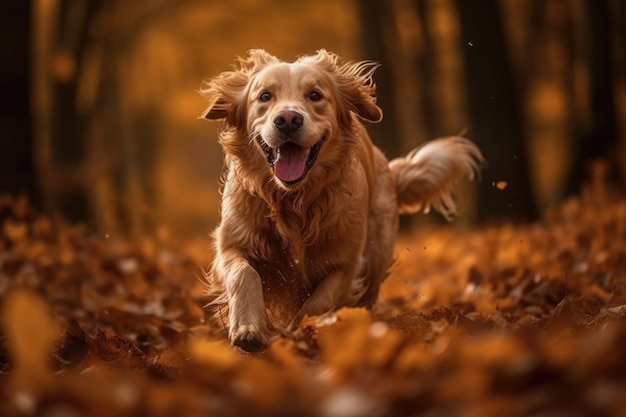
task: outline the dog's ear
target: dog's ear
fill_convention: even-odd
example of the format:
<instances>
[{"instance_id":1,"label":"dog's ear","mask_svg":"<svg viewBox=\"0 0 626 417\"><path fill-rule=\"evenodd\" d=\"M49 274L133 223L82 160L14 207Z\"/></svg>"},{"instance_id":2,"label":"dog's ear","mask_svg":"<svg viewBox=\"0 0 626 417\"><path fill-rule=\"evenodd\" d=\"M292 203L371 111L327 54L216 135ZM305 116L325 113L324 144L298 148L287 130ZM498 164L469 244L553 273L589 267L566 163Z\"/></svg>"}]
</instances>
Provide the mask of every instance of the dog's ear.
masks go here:
<instances>
[{"instance_id":1,"label":"dog's ear","mask_svg":"<svg viewBox=\"0 0 626 417\"><path fill-rule=\"evenodd\" d=\"M363 61L359 62L347 62L337 67L337 77L339 90L349 109L363 119L370 122L375 123L380 122L383 117L382 110L376 104L376 97L375 95L376 85L373 78L373 74L380 64L370 61Z\"/></svg>"},{"instance_id":2,"label":"dog's ear","mask_svg":"<svg viewBox=\"0 0 626 417\"><path fill-rule=\"evenodd\" d=\"M239 70L225 72L216 77L203 83L199 92L208 99L209 103L208 107L199 117L210 120L226 119L236 114L236 109L244 100L246 87L248 83L248 75Z\"/></svg>"},{"instance_id":3,"label":"dog's ear","mask_svg":"<svg viewBox=\"0 0 626 417\"><path fill-rule=\"evenodd\" d=\"M247 89L251 76L261 68L271 63L279 62L277 58L263 50L259 49L255 49L249 51L247 56L238 58L234 70L225 72L214 78L203 83L199 92L208 99L209 103L208 108L201 114L199 118L214 120L225 119L230 123L236 124L241 116L246 111L242 111L246 101Z\"/></svg>"}]
</instances>

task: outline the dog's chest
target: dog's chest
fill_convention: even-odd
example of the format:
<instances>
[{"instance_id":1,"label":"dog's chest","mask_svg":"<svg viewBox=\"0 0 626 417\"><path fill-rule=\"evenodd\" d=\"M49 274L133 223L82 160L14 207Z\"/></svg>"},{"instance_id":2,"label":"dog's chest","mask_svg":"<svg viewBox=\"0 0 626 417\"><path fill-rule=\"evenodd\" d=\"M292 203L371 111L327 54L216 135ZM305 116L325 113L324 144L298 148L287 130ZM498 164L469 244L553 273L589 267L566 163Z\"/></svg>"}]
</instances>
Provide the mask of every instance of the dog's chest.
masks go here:
<instances>
[{"instance_id":1,"label":"dog's chest","mask_svg":"<svg viewBox=\"0 0 626 417\"><path fill-rule=\"evenodd\" d=\"M299 247L290 242L278 239L272 239L271 252L261 259L256 259L250 262L260 276L262 284L264 297L267 306L272 313L273 319L279 322L286 320L288 322L310 296L319 282L336 268L336 262L331 254L337 254L337 248L332 245L315 245L307 247Z\"/></svg>"},{"instance_id":2,"label":"dog's chest","mask_svg":"<svg viewBox=\"0 0 626 417\"><path fill-rule=\"evenodd\" d=\"M321 231L315 243L306 245L297 239L293 239L293 235L282 235L278 232L270 245L270 253L263 259L259 261L265 265L260 272L261 277L269 284L275 281L280 286L287 285L299 285L308 290L315 285L328 274L334 270L340 261L342 246L339 236L334 231Z\"/></svg>"}]
</instances>

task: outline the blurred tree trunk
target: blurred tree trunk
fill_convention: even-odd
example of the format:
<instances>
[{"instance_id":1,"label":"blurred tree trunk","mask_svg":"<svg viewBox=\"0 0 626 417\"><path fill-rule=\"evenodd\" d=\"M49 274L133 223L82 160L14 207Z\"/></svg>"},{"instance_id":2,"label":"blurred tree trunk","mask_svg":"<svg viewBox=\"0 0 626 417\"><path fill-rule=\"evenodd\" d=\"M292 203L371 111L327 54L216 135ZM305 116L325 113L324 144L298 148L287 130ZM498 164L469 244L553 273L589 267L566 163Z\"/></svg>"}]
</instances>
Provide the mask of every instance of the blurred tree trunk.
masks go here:
<instances>
[{"instance_id":1,"label":"blurred tree trunk","mask_svg":"<svg viewBox=\"0 0 626 417\"><path fill-rule=\"evenodd\" d=\"M37 161L42 180L47 208L58 210L71 220L82 221L89 219L88 195L88 176L84 164L85 150L84 135L87 115L77 109L77 98L80 87L78 74L82 71L84 51L90 40L89 31L92 27L101 2L97 0L87 2L75 0L45 1L33 2L35 8L34 19L35 40L33 44L33 54L38 60L33 66L33 99L36 103L34 115L38 128L36 137L37 145Z\"/></svg>"},{"instance_id":2,"label":"blurred tree trunk","mask_svg":"<svg viewBox=\"0 0 626 417\"><path fill-rule=\"evenodd\" d=\"M620 170L622 186L626 185L626 48L623 47L626 45L626 2L622 0L609 0L609 14L611 18L613 60L614 64L613 71L614 69L615 107L616 113L618 144L619 150L616 156L617 159L616 164Z\"/></svg>"},{"instance_id":3,"label":"blurred tree trunk","mask_svg":"<svg viewBox=\"0 0 626 417\"><path fill-rule=\"evenodd\" d=\"M52 69L57 71L52 86L52 93L54 100L51 119L52 157L56 166L60 167L62 175L54 185L58 196L57 206L70 220L88 220L88 198L85 187L81 182L82 176L76 174L81 171L84 152L83 134L85 125L85 116L76 112L76 98L78 86L76 75L82 62L82 55L87 39L85 35L90 22L90 12L80 16L75 14L76 6L73 1L61 1L59 13L59 42L54 64L58 67ZM93 5L95 1L87 4Z\"/></svg>"},{"instance_id":4,"label":"blurred tree trunk","mask_svg":"<svg viewBox=\"0 0 626 417\"><path fill-rule=\"evenodd\" d=\"M395 19L391 8L386 0L358 0L357 4L362 25L362 34L364 49L364 54L367 59L379 62L383 65L376 71L375 78L377 85L377 105L383 109L384 116L383 121L378 124L372 124L367 127L374 142L390 157L399 156L402 150L402 143L396 118L398 113L395 109L395 95L396 86L394 82L394 75L392 67L394 59L392 46L397 40L395 36Z\"/></svg>"},{"instance_id":5,"label":"blurred tree trunk","mask_svg":"<svg viewBox=\"0 0 626 417\"><path fill-rule=\"evenodd\" d=\"M462 52L459 47L460 27L459 17L453 0L416 0L415 4L423 19L422 32L425 40L424 53L417 65L421 68L422 80L421 84L424 88L423 98L426 103L427 115L424 119L428 121L429 138L461 134L469 127ZM476 219L478 207L476 183L463 180L456 189L456 198L463 205L456 222L466 222ZM440 221L445 221L439 216Z\"/></svg>"},{"instance_id":6,"label":"blurred tree trunk","mask_svg":"<svg viewBox=\"0 0 626 417\"><path fill-rule=\"evenodd\" d=\"M572 138L584 117L574 116L584 105L576 85L584 85L584 74L577 60L574 22L579 13L573 5L577 0L554 0L550 2L533 0L526 3L527 11L526 27L533 29L527 31L524 54L518 54L516 62L524 60L522 70L517 73L519 90L524 92L523 97L527 147L530 151L532 164L535 168L532 172L535 200L542 209L556 205L563 197L567 173L571 169ZM509 22L520 17L514 10L509 10Z\"/></svg>"},{"instance_id":7,"label":"blurred tree trunk","mask_svg":"<svg viewBox=\"0 0 626 417\"><path fill-rule=\"evenodd\" d=\"M424 114L424 100L426 87L423 83L422 74L419 66L423 59L422 55L425 45L423 33L424 21L420 15L414 1L408 0L387 2L394 19L392 42L385 46L390 50L386 53L392 57L391 69L393 73L394 87L393 95L395 100L394 107L394 120L398 127L400 146L399 155L405 154L430 137L426 130L426 124Z\"/></svg>"},{"instance_id":8,"label":"blurred tree trunk","mask_svg":"<svg viewBox=\"0 0 626 417\"><path fill-rule=\"evenodd\" d=\"M579 193L582 183L589 179L590 163L595 160L608 159L611 163L608 180L616 182L618 178L617 141L618 133L616 117L616 109L614 93L615 89L614 85L615 77L613 71L612 48L624 48L624 44L613 45L612 28L608 0L584 0L587 32L586 42L588 46L586 51L587 63L590 72L589 103L588 115L589 123L580 132L568 183L567 194Z\"/></svg>"},{"instance_id":9,"label":"blurred tree trunk","mask_svg":"<svg viewBox=\"0 0 626 417\"><path fill-rule=\"evenodd\" d=\"M423 22L421 26L421 33L424 40L422 53L416 65L419 70L423 92L421 98L424 111L424 127L428 137L434 137L436 134L434 111L434 107L432 103L433 97L436 93L434 92L432 87L435 76L433 67L431 63L434 61L434 40L432 35L432 31L428 30L428 25L427 18L428 14L427 5L425 0L415 0L416 8Z\"/></svg>"},{"instance_id":10,"label":"blurred tree trunk","mask_svg":"<svg viewBox=\"0 0 626 417\"><path fill-rule=\"evenodd\" d=\"M3 41L3 50L1 55L0 76L2 93L4 97L0 119L0 193L8 192L12 194L23 193L29 196L30 200L36 204L39 203L39 187L33 159L34 147L29 91L30 58L29 53L29 44L31 40L31 2L26 1L1 2L0 13L2 17L1 34Z\"/></svg>"},{"instance_id":11,"label":"blurred tree trunk","mask_svg":"<svg viewBox=\"0 0 626 417\"><path fill-rule=\"evenodd\" d=\"M452 0L417 0L417 5L423 18L423 27L425 42L425 55L421 62L424 79L422 83L426 88L428 114L426 118L429 122L430 136L440 136L457 134L467 128L467 118L465 90L465 81L463 71L461 51L459 47L459 20Z\"/></svg>"},{"instance_id":12,"label":"blurred tree trunk","mask_svg":"<svg viewBox=\"0 0 626 417\"><path fill-rule=\"evenodd\" d=\"M462 0L456 0L457 8L460 14L462 39L461 47L464 55L464 61L470 119L470 134L480 146L488 163L488 167L483 174L483 184L479 189L479 219L516 218L534 219L537 215L531 190L519 97L515 89L503 33L497 0L485 0L479 3ZM499 181L505 181L508 185L503 191L491 185Z\"/></svg>"},{"instance_id":13,"label":"blurred tree trunk","mask_svg":"<svg viewBox=\"0 0 626 417\"><path fill-rule=\"evenodd\" d=\"M135 122L131 115L136 113L128 103L128 86L123 84L127 63L125 57L130 36L137 29L134 23L148 9L155 8L150 4L129 4L122 1L36 0L36 40L33 54L39 60L34 67L33 96L37 104L35 113L37 121L37 160L42 176L48 209L57 210L72 221L89 221L101 232L111 235L141 236L153 219L146 215L144 177L152 168L154 153L149 151L142 152L138 145ZM149 149L154 148L154 137L147 137L144 141L150 141Z\"/></svg>"}]
</instances>

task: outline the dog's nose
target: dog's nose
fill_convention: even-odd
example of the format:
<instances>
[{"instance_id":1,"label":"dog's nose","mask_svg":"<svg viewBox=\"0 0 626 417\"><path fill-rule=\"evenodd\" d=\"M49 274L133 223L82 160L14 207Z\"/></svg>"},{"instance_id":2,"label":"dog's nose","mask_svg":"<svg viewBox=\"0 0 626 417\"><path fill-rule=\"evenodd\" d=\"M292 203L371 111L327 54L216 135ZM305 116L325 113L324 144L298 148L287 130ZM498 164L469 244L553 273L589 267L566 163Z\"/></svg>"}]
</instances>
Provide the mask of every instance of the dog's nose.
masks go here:
<instances>
[{"instance_id":1,"label":"dog's nose","mask_svg":"<svg viewBox=\"0 0 626 417\"><path fill-rule=\"evenodd\" d=\"M304 122L303 115L298 112L291 110L285 110L287 111L282 111L274 118L273 122L275 127L284 133L290 133L300 128Z\"/></svg>"}]
</instances>

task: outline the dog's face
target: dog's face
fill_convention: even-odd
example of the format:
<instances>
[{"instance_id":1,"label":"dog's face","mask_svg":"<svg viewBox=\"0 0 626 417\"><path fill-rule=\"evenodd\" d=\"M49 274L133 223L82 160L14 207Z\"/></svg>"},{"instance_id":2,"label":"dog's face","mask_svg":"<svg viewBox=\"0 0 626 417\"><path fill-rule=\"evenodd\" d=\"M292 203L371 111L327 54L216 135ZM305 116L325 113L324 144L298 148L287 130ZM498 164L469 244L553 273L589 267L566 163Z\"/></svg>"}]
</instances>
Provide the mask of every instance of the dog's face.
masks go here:
<instances>
[{"instance_id":1,"label":"dog's face","mask_svg":"<svg viewBox=\"0 0 626 417\"><path fill-rule=\"evenodd\" d=\"M275 176L284 186L292 186L303 180L318 158L321 149L327 138L336 136L337 125L335 112L337 100L336 92L329 75L315 66L304 64L293 64L281 63L267 66L255 76L248 92L248 129L256 140Z\"/></svg>"},{"instance_id":2,"label":"dog's face","mask_svg":"<svg viewBox=\"0 0 626 417\"><path fill-rule=\"evenodd\" d=\"M210 119L226 119L226 128L236 132L227 139L244 143L222 143L226 151L231 153L248 163L264 161L270 169L276 182L284 189L293 189L306 180L309 172L315 169L318 158L335 154L341 149L342 131L350 131L355 114L368 121L377 122L382 118L382 111L374 104L373 92L375 87L371 77L378 64L367 62L337 64L337 56L322 50L313 55L302 57L293 63L285 63L261 50L252 50L246 58L239 60L240 68L234 71L224 73L209 82L202 91L210 100L210 105L203 117Z\"/></svg>"}]
</instances>

